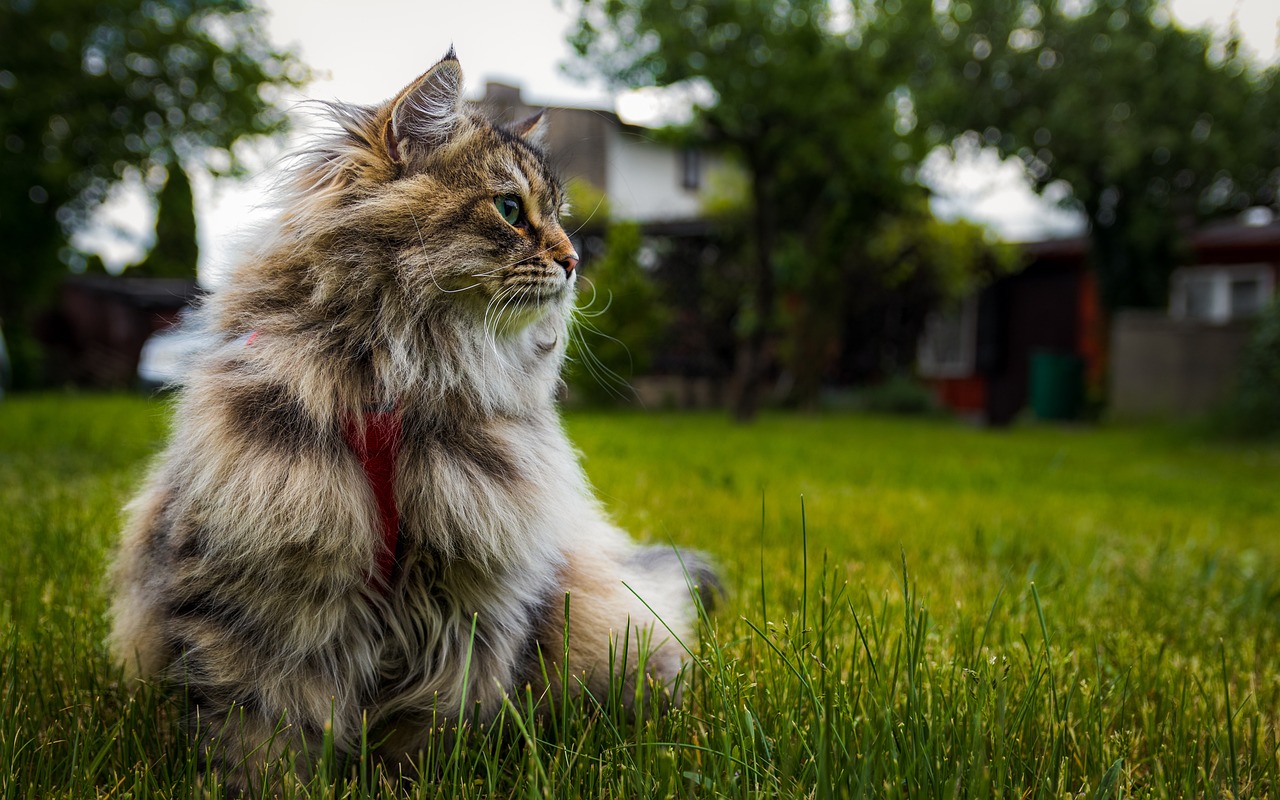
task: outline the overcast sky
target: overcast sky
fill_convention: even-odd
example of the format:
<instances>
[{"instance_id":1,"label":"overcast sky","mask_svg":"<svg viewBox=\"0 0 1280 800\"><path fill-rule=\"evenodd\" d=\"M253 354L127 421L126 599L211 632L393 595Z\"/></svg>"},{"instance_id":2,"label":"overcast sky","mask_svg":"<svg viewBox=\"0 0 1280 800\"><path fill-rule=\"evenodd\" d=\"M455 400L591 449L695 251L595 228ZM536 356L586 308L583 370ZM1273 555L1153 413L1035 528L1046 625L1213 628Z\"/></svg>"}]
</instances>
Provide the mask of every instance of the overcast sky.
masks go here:
<instances>
[{"instance_id":1,"label":"overcast sky","mask_svg":"<svg viewBox=\"0 0 1280 800\"><path fill-rule=\"evenodd\" d=\"M614 103L604 85L578 82L565 75L561 66L570 57L565 38L572 21L569 5L552 0L488 0L484 2L379 0L259 0L268 12L269 35L276 44L294 46L317 77L305 91L308 97L374 104L391 96L454 46L464 70L469 96L479 96L487 79L520 85L526 98L535 104L612 107ZM938 170L940 187L952 196L941 198L934 208L947 217L960 213L991 225L1005 237L1017 240L1072 232L1079 225L1069 216L1045 207L1021 184L1019 167L986 154L963 166ZM247 229L270 213L261 207L266 175L248 183L214 182L195 174L203 281L214 283L234 261ZM1275 58L1280 9L1278 0L1172 0L1173 12L1184 26L1225 28L1233 13L1250 46L1266 61ZM78 241L101 252L110 265L119 266L139 259L153 236L154 210L135 193L125 191L102 218L97 230ZM621 98L622 114L642 122L649 108L643 97Z\"/></svg>"}]
</instances>

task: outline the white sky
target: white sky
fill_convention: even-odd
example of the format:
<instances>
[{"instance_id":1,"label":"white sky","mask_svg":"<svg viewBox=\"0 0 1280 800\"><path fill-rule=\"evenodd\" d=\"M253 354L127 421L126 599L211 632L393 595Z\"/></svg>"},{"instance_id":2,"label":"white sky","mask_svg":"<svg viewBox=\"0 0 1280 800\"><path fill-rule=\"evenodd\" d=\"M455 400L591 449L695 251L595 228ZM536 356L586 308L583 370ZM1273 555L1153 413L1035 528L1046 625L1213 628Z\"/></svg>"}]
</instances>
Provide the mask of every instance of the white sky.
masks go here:
<instances>
[{"instance_id":1,"label":"white sky","mask_svg":"<svg viewBox=\"0 0 1280 800\"><path fill-rule=\"evenodd\" d=\"M527 99L537 104L612 107L609 91L600 83L584 85L566 76L560 66L571 55L564 40L572 22L571 3L552 0L488 0L484 2L377 0L260 0L268 11L269 36L276 44L296 46L317 77L305 91L306 97L374 104L392 95L455 46L466 76L468 96L480 96L486 79L521 85ZM988 153L977 154L957 165L934 163L935 189L942 193L934 208L942 217L962 216L986 223L1007 239L1023 240L1078 232L1080 222L1036 197L1027 189L1019 166ZM237 257L239 241L251 234L254 223L270 216L261 203L269 176L262 173L249 182L213 181L202 175L194 175L199 230L201 280L214 284ZM97 226L76 239L82 247L100 252L109 265L117 268L140 259L154 236L154 210L136 188L122 190L99 217ZM1185 27L1208 25L1224 31L1233 14L1246 40L1264 61L1274 60L1280 23L1280 3L1270 0L1172 0L1174 14ZM643 95L619 99L623 114L640 122L651 107Z\"/></svg>"}]
</instances>

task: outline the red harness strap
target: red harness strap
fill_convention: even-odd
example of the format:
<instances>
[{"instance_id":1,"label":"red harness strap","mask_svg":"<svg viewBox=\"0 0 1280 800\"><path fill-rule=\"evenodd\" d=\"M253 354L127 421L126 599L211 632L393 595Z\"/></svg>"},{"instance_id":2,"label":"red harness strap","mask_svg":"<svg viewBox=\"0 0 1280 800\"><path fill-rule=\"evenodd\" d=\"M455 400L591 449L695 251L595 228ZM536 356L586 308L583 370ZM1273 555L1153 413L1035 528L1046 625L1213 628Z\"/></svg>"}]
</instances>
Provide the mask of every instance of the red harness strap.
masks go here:
<instances>
[{"instance_id":1,"label":"red harness strap","mask_svg":"<svg viewBox=\"0 0 1280 800\"><path fill-rule=\"evenodd\" d=\"M363 429L359 417L351 416L344 421L343 436L348 446L359 460L374 496L378 520L381 530L382 548L377 554L375 574L369 576L370 583L375 584L384 591L389 587L394 571L399 539L399 514L395 498L395 471L400 442L401 419L397 409L387 411L365 412ZM255 330L243 338L245 347L252 345L259 336L259 331Z\"/></svg>"},{"instance_id":2,"label":"red harness strap","mask_svg":"<svg viewBox=\"0 0 1280 800\"><path fill-rule=\"evenodd\" d=\"M345 421L343 434L347 444L360 461L374 496L382 535L382 547L377 556L376 575L370 576L371 583L378 579L379 586L385 590L389 586L394 571L399 535L399 514L395 496L395 471L400 441L401 421L397 410L365 413L363 431L359 419L351 416Z\"/></svg>"}]
</instances>

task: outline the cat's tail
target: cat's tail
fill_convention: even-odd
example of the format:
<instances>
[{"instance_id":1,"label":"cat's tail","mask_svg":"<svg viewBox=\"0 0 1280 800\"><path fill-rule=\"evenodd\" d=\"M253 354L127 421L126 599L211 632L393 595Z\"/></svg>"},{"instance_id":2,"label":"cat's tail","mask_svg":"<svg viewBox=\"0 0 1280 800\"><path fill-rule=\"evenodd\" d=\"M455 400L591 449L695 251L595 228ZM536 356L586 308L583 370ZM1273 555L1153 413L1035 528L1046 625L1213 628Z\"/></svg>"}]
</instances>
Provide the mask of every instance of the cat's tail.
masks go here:
<instances>
[{"instance_id":1,"label":"cat's tail","mask_svg":"<svg viewBox=\"0 0 1280 800\"><path fill-rule=\"evenodd\" d=\"M691 595L696 596L703 611L709 615L718 608L725 595L724 587L713 564L708 556L698 551L680 548L670 545L651 545L638 548L630 560L631 565L652 575L667 578L682 578Z\"/></svg>"}]
</instances>

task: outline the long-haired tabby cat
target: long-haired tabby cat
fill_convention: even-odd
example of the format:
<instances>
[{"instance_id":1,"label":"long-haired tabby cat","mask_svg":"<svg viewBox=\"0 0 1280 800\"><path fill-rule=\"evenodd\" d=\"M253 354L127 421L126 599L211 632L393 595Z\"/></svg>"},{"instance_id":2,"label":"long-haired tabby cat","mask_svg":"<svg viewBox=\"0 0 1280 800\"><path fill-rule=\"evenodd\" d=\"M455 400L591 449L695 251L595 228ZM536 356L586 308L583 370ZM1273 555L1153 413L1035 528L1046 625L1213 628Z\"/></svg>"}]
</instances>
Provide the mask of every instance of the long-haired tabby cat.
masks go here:
<instances>
[{"instance_id":1,"label":"long-haired tabby cat","mask_svg":"<svg viewBox=\"0 0 1280 800\"><path fill-rule=\"evenodd\" d=\"M609 521L590 491L554 406L579 258L559 219L564 195L539 146L540 116L504 130L461 101L461 70L453 52L381 107L332 106L340 133L303 156L277 228L201 311L221 343L202 360L181 391L172 440L133 504L114 569L113 650L131 675L157 679L183 690L193 706L191 723L200 757L237 787L255 786L268 766L284 764L305 773L327 729L340 753L359 749L363 717L385 758L411 761L439 720L493 716L509 692L554 692L564 669L592 693L608 687L612 647L631 652L626 679L673 689L696 617L692 586L707 590L716 579L697 554L637 545ZM569 642L564 641L565 594L570 597ZM639 670L640 639L647 641L648 659Z\"/></svg>"}]
</instances>

